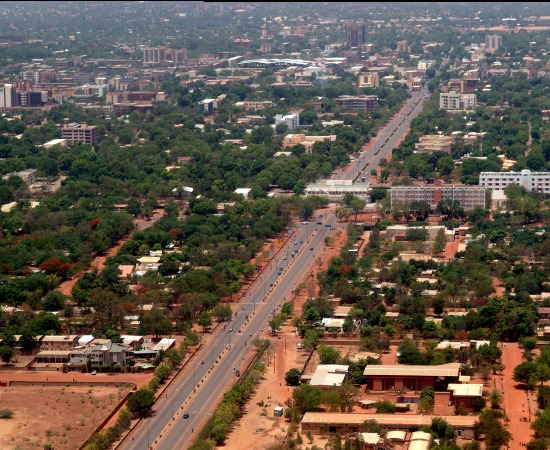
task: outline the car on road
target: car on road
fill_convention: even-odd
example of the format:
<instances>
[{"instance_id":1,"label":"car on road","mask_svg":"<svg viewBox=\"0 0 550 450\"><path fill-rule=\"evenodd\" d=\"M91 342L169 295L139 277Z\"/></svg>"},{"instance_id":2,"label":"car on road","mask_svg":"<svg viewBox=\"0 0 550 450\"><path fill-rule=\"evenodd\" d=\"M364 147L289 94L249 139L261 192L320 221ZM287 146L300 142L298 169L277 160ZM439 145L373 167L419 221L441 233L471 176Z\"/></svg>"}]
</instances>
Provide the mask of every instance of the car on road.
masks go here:
<instances>
[{"instance_id":1,"label":"car on road","mask_svg":"<svg viewBox=\"0 0 550 450\"><path fill-rule=\"evenodd\" d=\"M317 222L318 225L322 225L322 222Z\"/></svg>"},{"instance_id":2,"label":"car on road","mask_svg":"<svg viewBox=\"0 0 550 450\"><path fill-rule=\"evenodd\" d=\"M287 257L286 254L283 258L283 260L287 260Z\"/></svg>"},{"instance_id":3,"label":"car on road","mask_svg":"<svg viewBox=\"0 0 550 450\"><path fill-rule=\"evenodd\" d=\"M300 223L305 224L307 224L305 225L309 224L309 221L303 221Z\"/></svg>"},{"instance_id":4,"label":"car on road","mask_svg":"<svg viewBox=\"0 0 550 450\"><path fill-rule=\"evenodd\" d=\"M91 373L91 375L96 375L97 373L96 369L95 371L94 369Z\"/></svg>"},{"instance_id":5,"label":"car on road","mask_svg":"<svg viewBox=\"0 0 550 450\"><path fill-rule=\"evenodd\" d=\"M303 241L301 239L300 244L303 244Z\"/></svg>"},{"instance_id":6,"label":"car on road","mask_svg":"<svg viewBox=\"0 0 550 450\"><path fill-rule=\"evenodd\" d=\"M184 413L183 416L184 420L185 419L189 418L189 414L188 413Z\"/></svg>"}]
</instances>

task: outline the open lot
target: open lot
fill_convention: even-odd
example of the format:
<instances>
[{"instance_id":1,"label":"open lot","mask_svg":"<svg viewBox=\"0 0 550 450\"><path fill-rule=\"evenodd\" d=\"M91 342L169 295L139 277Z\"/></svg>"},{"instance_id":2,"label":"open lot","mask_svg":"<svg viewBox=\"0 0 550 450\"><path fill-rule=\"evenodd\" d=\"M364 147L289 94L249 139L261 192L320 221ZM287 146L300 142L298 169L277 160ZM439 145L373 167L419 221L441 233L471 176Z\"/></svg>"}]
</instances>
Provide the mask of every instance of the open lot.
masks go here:
<instances>
[{"instance_id":1,"label":"open lot","mask_svg":"<svg viewBox=\"0 0 550 450\"><path fill-rule=\"evenodd\" d=\"M5 386L0 387L0 409L9 409L13 411L13 419L0 420L0 448L8 450L25 450L35 448L41 449L49 442L55 450L74 450L80 447L115 408L132 388L129 384L122 383L103 386L71 383L64 385L49 383Z\"/></svg>"}]
</instances>

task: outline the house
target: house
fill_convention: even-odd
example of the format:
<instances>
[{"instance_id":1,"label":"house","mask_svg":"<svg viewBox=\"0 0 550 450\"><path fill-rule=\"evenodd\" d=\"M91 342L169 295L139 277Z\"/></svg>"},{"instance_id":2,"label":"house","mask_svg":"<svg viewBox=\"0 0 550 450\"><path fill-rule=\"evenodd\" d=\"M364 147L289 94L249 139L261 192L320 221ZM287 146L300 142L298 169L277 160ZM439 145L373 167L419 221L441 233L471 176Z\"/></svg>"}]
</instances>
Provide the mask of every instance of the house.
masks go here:
<instances>
[{"instance_id":1,"label":"house","mask_svg":"<svg viewBox=\"0 0 550 450\"><path fill-rule=\"evenodd\" d=\"M323 389L328 389L332 387L340 387L345 380L349 369L349 365L341 365L331 364L329 365L318 365L313 375L310 380L309 384L313 386L317 386Z\"/></svg>"},{"instance_id":2,"label":"house","mask_svg":"<svg viewBox=\"0 0 550 450\"><path fill-rule=\"evenodd\" d=\"M461 384L449 383L447 390L451 392L450 398L454 406L459 406L462 402L469 411L473 411L473 401L477 398L482 398L483 394L483 384Z\"/></svg>"},{"instance_id":3,"label":"house","mask_svg":"<svg viewBox=\"0 0 550 450\"><path fill-rule=\"evenodd\" d=\"M427 387L431 387L436 391L445 391L449 383L457 383L460 375L460 363L449 363L435 366L423 365L367 365L363 373L368 390L379 391L385 391L397 389L406 389L420 391Z\"/></svg>"},{"instance_id":4,"label":"house","mask_svg":"<svg viewBox=\"0 0 550 450\"><path fill-rule=\"evenodd\" d=\"M140 317L139 315L127 315L123 317L123 325L126 331L127 330L137 330L139 329L141 324Z\"/></svg>"},{"instance_id":5,"label":"house","mask_svg":"<svg viewBox=\"0 0 550 450\"><path fill-rule=\"evenodd\" d=\"M45 336L42 338L40 347L41 351L58 350L64 350L62 351L70 350L74 347L78 345L78 335L67 335L57 336L53 336Z\"/></svg>"},{"instance_id":6,"label":"house","mask_svg":"<svg viewBox=\"0 0 550 450\"><path fill-rule=\"evenodd\" d=\"M125 365L127 360L131 358L131 351L127 345L114 343L107 339L97 339L88 345L76 348L71 351L69 365L71 369L78 370L89 363L93 367L97 367L110 364Z\"/></svg>"},{"instance_id":7,"label":"house","mask_svg":"<svg viewBox=\"0 0 550 450\"><path fill-rule=\"evenodd\" d=\"M335 318L343 318L345 319L350 313L353 308L354 307L348 306L338 306L334 309L333 316Z\"/></svg>"},{"instance_id":8,"label":"house","mask_svg":"<svg viewBox=\"0 0 550 450\"><path fill-rule=\"evenodd\" d=\"M121 273L119 274L118 278L120 282L130 282L132 274L133 274L135 267L134 265L119 265L118 268Z\"/></svg>"},{"instance_id":9,"label":"house","mask_svg":"<svg viewBox=\"0 0 550 450\"><path fill-rule=\"evenodd\" d=\"M133 349L143 344L144 340L143 336L131 335L121 335L120 337L122 341L122 345L123 344Z\"/></svg>"},{"instance_id":10,"label":"house","mask_svg":"<svg viewBox=\"0 0 550 450\"><path fill-rule=\"evenodd\" d=\"M324 328L328 331L332 329L338 329L339 332L342 332L345 319L339 318L323 318L322 320L322 324Z\"/></svg>"}]
</instances>

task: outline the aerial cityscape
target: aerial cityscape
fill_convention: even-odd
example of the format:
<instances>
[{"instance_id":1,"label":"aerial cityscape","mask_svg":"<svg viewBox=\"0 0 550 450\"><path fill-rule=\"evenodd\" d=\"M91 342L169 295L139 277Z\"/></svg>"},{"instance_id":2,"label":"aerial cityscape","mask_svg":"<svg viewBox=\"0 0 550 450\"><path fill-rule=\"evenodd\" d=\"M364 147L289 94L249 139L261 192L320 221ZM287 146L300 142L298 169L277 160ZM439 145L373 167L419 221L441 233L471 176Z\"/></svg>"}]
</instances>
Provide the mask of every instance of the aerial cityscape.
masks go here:
<instances>
[{"instance_id":1,"label":"aerial cityscape","mask_svg":"<svg viewBox=\"0 0 550 450\"><path fill-rule=\"evenodd\" d=\"M550 450L550 3L400 2L154 2L150 1L0 2L0 450L290 450Z\"/></svg>"}]
</instances>

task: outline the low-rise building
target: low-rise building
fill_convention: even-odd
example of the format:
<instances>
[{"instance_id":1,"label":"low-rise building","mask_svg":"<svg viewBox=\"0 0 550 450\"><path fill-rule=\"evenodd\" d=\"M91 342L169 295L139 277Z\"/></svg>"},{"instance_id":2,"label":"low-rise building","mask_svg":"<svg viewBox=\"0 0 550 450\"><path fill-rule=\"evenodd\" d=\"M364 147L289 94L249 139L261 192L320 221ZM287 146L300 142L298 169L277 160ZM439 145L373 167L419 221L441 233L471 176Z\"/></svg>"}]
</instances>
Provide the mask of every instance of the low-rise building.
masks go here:
<instances>
[{"instance_id":1,"label":"low-rise building","mask_svg":"<svg viewBox=\"0 0 550 450\"><path fill-rule=\"evenodd\" d=\"M386 391L405 388L411 390L420 391L427 387L431 387L436 391L445 391L449 383L457 383L460 375L460 363L450 363L436 366L410 365L367 365L363 373L368 390L379 391Z\"/></svg>"},{"instance_id":2,"label":"low-rise building","mask_svg":"<svg viewBox=\"0 0 550 450\"><path fill-rule=\"evenodd\" d=\"M401 435L395 436L397 430L400 433L417 431L426 426L431 426L432 418L439 417L445 420L449 425L453 426L459 437L465 439L473 439L474 435L474 425L477 420L477 416L447 416L425 415L395 414L378 414L344 413L307 412L304 416L301 422L301 431L303 435L309 432L313 434L320 434L324 432L341 434L363 432L366 430L365 422L369 420L375 420L383 430L388 432L388 441L390 433L395 442L398 443Z\"/></svg>"},{"instance_id":3,"label":"low-rise building","mask_svg":"<svg viewBox=\"0 0 550 450\"><path fill-rule=\"evenodd\" d=\"M304 146L307 153L311 153L313 148L314 144L318 142L325 142L330 143L336 141L336 135L316 136L301 134L289 134L284 136L282 144L283 148L300 144Z\"/></svg>"},{"instance_id":4,"label":"low-rise building","mask_svg":"<svg viewBox=\"0 0 550 450\"><path fill-rule=\"evenodd\" d=\"M309 383L310 385L319 387L322 389L328 389L334 387L340 387L347 377L349 366L345 365L329 364L331 365L318 365Z\"/></svg>"},{"instance_id":5,"label":"low-rise building","mask_svg":"<svg viewBox=\"0 0 550 450\"><path fill-rule=\"evenodd\" d=\"M437 135L429 135L421 136L418 141L415 145L416 150L421 153L431 153L437 151L443 151L451 154L451 147L455 141L455 136L449 136L441 135Z\"/></svg>"}]
</instances>

